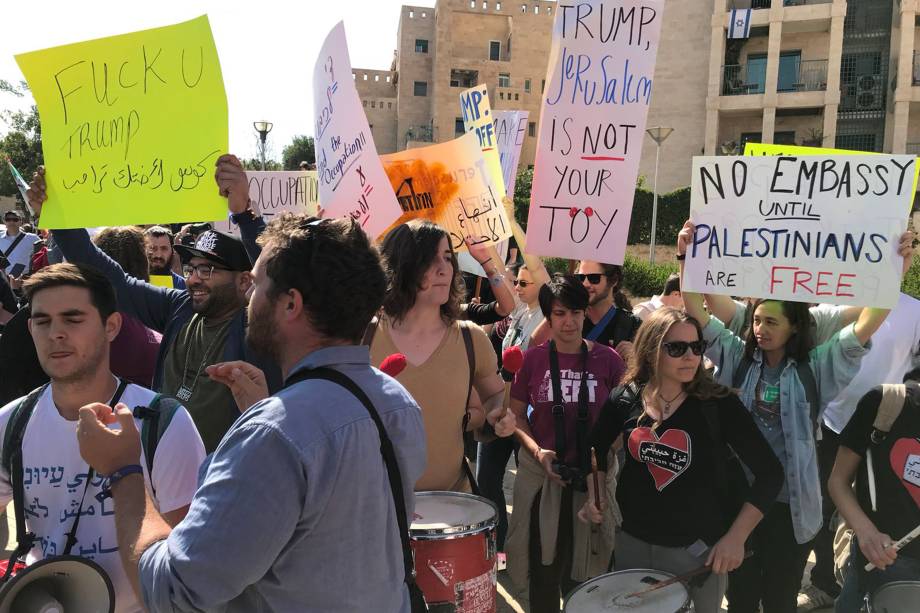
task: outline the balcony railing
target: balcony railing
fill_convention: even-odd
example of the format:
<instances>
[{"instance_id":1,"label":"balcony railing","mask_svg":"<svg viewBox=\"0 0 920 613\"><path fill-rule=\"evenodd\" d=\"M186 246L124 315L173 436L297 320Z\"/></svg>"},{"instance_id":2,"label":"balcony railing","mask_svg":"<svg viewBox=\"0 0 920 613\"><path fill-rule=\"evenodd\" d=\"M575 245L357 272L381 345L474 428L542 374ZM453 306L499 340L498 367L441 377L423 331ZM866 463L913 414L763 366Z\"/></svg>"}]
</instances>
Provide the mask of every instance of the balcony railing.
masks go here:
<instances>
[{"instance_id":1,"label":"balcony railing","mask_svg":"<svg viewBox=\"0 0 920 613\"><path fill-rule=\"evenodd\" d=\"M793 82L782 82L778 84L778 92L821 91L827 90L827 60L798 60L794 66L795 78ZM784 75L781 72L781 80Z\"/></svg>"},{"instance_id":2,"label":"balcony railing","mask_svg":"<svg viewBox=\"0 0 920 613\"><path fill-rule=\"evenodd\" d=\"M912 75L912 85L920 85L920 52L915 51L913 56Z\"/></svg>"},{"instance_id":3,"label":"balcony railing","mask_svg":"<svg viewBox=\"0 0 920 613\"><path fill-rule=\"evenodd\" d=\"M722 94L727 96L734 95L759 94L764 93L764 86L763 82L756 82L750 83L746 82L747 75L745 66L740 64L734 65L723 65L723 71Z\"/></svg>"},{"instance_id":4,"label":"balcony railing","mask_svg":"<svg viewBox=\"0 0 920 613\"><path fill-rule=\"evenodd\" d=\"M407 141L426 142L434 142L432 126L428 125L422 125L420 126L410 126L406 134Z\"/></svg>"},{"instance_id":5,"label":"balcony railing","mask_svg":"<svg viewBox=\"0 0 920 613\"><path fill-rule=\"evenodd\" d=\"M783 6L786 7L792 6L811 5L832 3L834 0L783 0Z\"/></svg>"},{"instance_id":6,"label":"balcony railing","mask_svg":"<svg viewBox=\"0 0 920 613\"><path fill-rule=\"evenodd\" d=\"M906 148L906 153L913 155L920 155L920 143L907 143Z\"/></svg>"},{"instance_id":7,"label":"balcony railing","mask_svg":"<svg viewBox=\"0 0 920 613\"><path fill-rule=\"evenodd\" d=\"M771 0L728 0L727 7L729 10L734 9L745 9L750 8L755 9L769 9L771 5Z\"/></svg>"}]
</instances>

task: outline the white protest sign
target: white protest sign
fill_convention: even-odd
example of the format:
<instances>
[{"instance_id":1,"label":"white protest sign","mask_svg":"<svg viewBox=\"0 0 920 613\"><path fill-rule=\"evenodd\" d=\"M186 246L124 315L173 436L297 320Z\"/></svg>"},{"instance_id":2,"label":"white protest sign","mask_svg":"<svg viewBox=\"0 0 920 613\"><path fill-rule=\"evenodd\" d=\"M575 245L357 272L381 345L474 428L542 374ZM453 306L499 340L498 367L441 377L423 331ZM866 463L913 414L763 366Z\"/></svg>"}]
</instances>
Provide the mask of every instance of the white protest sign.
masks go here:
<instances>
[{"instance_id":1,"label":"white protest sign","mask_svg":"<svg viewBox=\"0 0 920 613\"><path fill-rule=\"evenodd\" d=\"M893 308L898 300L903 259L897 254L900 235L905 231L912 197L916 158L907 155L833 156L724 157L695 157L693 163L690 217L697 229L687 252L683 288L688 291L798 301Z\"/></svg>"},{"instance_id":2,"label":"white protest sign","mask_svg":"<svg viewBox=\"0 0 920 613\"><path fill-rule=\"evenodd\" d=\"M529 111L493 111L494 117L494 127L499 155L501 168L507 195L513 199L522 145L527 134Z\"/></svg>"},{"instance_id":3,"label":"white protest sign","mask_svg":"<svg viewBox=\"0 0 920 613\"><path fill-rule=\"evenodd\" d=\"M360 223L369 236L376 238L388 228L403 212L390 186L378 156L366 116L354 84L343 23L339 22L328 35L322 47L314 69L313 81L316 159L321 203L325 217L351 217Z\"/></svg>"},{"instance_id":4,"label":"white protest sign","mask_svg":"<svg viewBox=\"0 0 920 613\"><path fill-rule=\"evenodd\" d=\"M555 256L617 264L623 263L647 115L651 96L664 0L584 0L570 4L557 4L550 58L543 101L528 222L527 249L532 255Z\"/></svg>"},{"instance_id":5,"label":"white protest sign","mask_svg":"<svg viewBox=\"0 0 920 613\"><path fill-rule=\"evenodd\" d=\"M274 216L286 213L316 215L318 206L318 184L316 171L246 171L249 182L249 196L254 209L258 212L269 222ZM228 218L214 222L215 229L235 236L239 235L238 227Z\"/></svg>"}]
</instances>

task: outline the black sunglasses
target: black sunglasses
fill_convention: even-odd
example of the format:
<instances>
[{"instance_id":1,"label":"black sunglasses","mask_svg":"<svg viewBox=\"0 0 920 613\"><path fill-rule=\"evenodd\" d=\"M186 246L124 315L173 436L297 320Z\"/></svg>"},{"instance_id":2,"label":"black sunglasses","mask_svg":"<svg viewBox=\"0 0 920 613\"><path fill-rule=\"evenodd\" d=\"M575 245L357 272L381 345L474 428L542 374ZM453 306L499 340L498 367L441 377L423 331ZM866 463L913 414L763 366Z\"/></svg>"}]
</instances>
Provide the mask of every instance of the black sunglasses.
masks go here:
<instances>
[{"instance_id":1,"label":"black sunglasses","mask_svg":"<svg viewBox=\"0 0 920 613\"><path fill-rule=\"evenodd\" d=\"M695 356L701 356L706 350L708 343L704 340L690 342L682 341L666 342L661 345L670 357L677 358L684 356L689 348Z\"/></svg>"},{"instance_id":2,"label":"black sunglasses","mask_svg":"<svg viewBox=\"0 0 920 613\"><path fill-rule=\"evenodd\" d=\"M513 283L514 286L520 286L521 288L525 288L530 285L534 284L534 282L530 282L522 280L514 280Z\"/></svg>"},{"instance_id":3,"label":"black sunglasses","mask_svg":"<svg viewBox=\"0 0 920 613\"><path fill-rule=\"evenodd\" d=\"M585 274L579 273L574 275L579 282L583 283L587 279L591 285L595 285L599 284L603 276L603 273L593 273Z\"/></svg>"}]
</instances>

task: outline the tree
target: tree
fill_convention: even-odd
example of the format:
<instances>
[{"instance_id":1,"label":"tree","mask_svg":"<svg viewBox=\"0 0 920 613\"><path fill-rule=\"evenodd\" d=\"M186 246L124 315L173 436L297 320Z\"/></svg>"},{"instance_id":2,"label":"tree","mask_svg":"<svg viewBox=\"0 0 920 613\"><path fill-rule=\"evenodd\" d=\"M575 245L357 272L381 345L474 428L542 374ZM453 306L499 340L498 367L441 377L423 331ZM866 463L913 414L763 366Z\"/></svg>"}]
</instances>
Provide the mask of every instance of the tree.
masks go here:
<instances>
[{"instance_id":1,"label":"tree","mask_svg":"<svg viewBox=\"0 0 920 613\"><path fill-rule=\"evenodd\" d=\"M29 111L17 111L5 110L0 113L0 117L7 126L9 131L0 139L0 162L4 161L7 156L25 179L29 180L39 165L43 163L41 144L41 128L36 106L32 105ZM19 192L8 168L0 168L0 195L11 196L18 196ZM22 98L29 91L26 82L15 85L0 79L0 94Z\"/></svg>"},{"instance_id":2,"label":"tree","mask_svg":"<svg viewBox=\"0 0 920 613\"><path fill-rule=\"evenodd\" d=\"M519 172L516 179L513 198L515 205L515 218L526 232L527 221L531 196L533 173L533 169L526 169Z\"/></svg>"},{"instance_id":3,"label":"tree","mask_svg":"<svg viewBox=\"0 0 920 613\"><path fill-rule=\"evenodd\" d=\"M241 159L241 162L245 170L254 171L261 171L261 160L257 158L253 158L249 159ZM266 159L265 166L265 171L279 171L283 169L280 163L271 159Z\"/></svg>"},{"instance_id":4,"label":"tree","mask_svg":"<svg viewBox=\"0 0 920 613\"><path fill-rule=\"evenodd\" d=\"M314 138L302 135L299 135L294 137L291 143L283 149L282 154L283 165L285 170L299 170L300 164L303 160L312 164L315 164L315 155Z\"/></svg>"}]
</instances>

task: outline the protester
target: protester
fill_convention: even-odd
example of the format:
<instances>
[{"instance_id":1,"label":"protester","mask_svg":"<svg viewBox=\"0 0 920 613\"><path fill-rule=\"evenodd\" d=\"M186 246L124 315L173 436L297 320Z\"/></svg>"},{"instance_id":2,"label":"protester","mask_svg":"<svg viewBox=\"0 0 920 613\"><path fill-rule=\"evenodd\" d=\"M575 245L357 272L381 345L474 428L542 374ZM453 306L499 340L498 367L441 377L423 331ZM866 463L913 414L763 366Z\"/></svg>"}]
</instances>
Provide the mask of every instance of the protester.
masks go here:
<instances>
[{"instance_id":1,"label":"protester","mask_svg":"<svg viewBox=\"0 0 920 613\"><path fill-rule=\"evenodd\" d=\"M741 339L705 310L702 295L684 291L683 298L688 314L699 322L709 347L706 354L718 367L718 382L740 389L740 397L783 465L786 481L774 505L752 534L753 555L732 575L728 591L730 612L755 612L762 601L764 613L796 610L798 594L811 540L818 534L822 524L820 481L818 473L814 432L817 428L820 409L843 389L858 371L861 358L868 351L870 339L888 315L887 309L864 308L855 324L846 327L824 344L816 346L812 340L808 305L795 302L759 299L754 304L752 325L746 339ZM693 223L687 221L678 237L678 257L684 256L694 231ZM913 236L908 232L901 240L900 255L910 254Z\"/></svg>"},{"instance_id":2,"label":"protester","mask_svg":"<svg viewBox=\"0 0 920 613\"><path fill-rule=\"evenodd\" d=\"M727 573L739 567L745 555L745 541L772 505L783 483L782 467L744 406L730 389L714 382L704 367L702 356L706 347L699 324L683 312L668 306L651 312L636 335L634 359L620 387L611 393L592 432L591 444L596 450L601 479L607 469L607 454L612 444L622 433L628 450L615 494L624 520L616 542L615 569L649 568L680 575L707 564L712 573L700 584L690 583L690 592L696 613L719 613L727 584ZM588 481L589 495L579 516L600 524L607 497L601 497L601 509L596 507L592 480ZM741 483L729 478L729 449L735 450L754 478L749 490L736 460L733 465Z\"/></svg>"},{"instance_id":3,"label":"protester","mask_svg":"<svg viewBox=\"0 0 920 613\"><path fill-rule=\"evenodd\" d=\"M154 391L117 379L110 370L109 343L118 334L121 322L112 286L103 275L87 267L61 263L44 269L26 281L23 289L32 306L29 327L42 367L51 379L50 385L38 388L34 394L11 402L0 410L0 442L15 446L2 455L7 457L19 447L9 429L22 432L20 470L30 473L42 471L46 478L24 480L24 495L31 509L45 509L44 513L24 512L27 530L35 535L34 545L24 544L28 565L49 556L72 554L93 559L111 578L115 591L116 613L141 613L142 608L119 560L112 504L96 497L107 488L81 459L75 431L79 408L92 403L105 402L123 412L122 425L139 428L142 420L133 417L128 407L153 407L165 411L166 403L156 403ZM131 463L140 490L152 490L152 509L168 525L175 525L184 517L197 485L197 472L204 455L204 448L187 411L178 405L170 415L152 458L147 458L149 448L138 445ZM15 469L5 466L0 471L0 504L5 506L14 496ZM99 472L100 476L110 476L115 470ZM76 538L77 548L68 536Z\"/></svg>"},{"instance_id":4,"label":"protester","mask_svg":"<svg viewBox=\"0 0 920 613\"><path fill-rule=\"evenodd\" d=\"M509 459L517 446L515 437L507 437L479 444L477 462L477 479L482 495L493 501L498 509L499 519L497 527L497 550L503 552L507 526L507 513L503 482L504 476ZM534 281L534 276L527 267L521 267L514 282L518 304L509 316L509 327L504 337L501 347L503 351L517 346L522 352L528 349L531 334L544 319L538 298L541 285ZM513 378L513 373L504 370L501 375L509 383Z\"/></svg>"},{"instance_id":5,"label":"protester","mask_svg":"<svg viewBox=\"0 0 920 613\"><path fill-rule=\"evenodd\" d=\"M146 327L134 317L126 313L122 313L122 325L118 335L112 342L110 348L113 374L136 384L150 387L153 381L162 335ZM93 243L114 261L120 265L126 274L146 283L149 279L144 234L139 228L131 226L109 227L102 230L93 237Z\"/></svg>"},{"instance_id":6,"label":"protester","mask_svg":"<svg viewBox=\"0 0 920 613\"><path fill-rule=\"evenodd\" d=\"M503 418L511 422L502 405L504 386L498 373L495 355L487 336L477 325L458 320L463 289L458 263L447 233L432 222L415 221L395 227L383 241L382 252L388 277L388 289L379 320L371 325L364 341L371 346L371 363L379 364L390 355L401 352L407 359L407 367L396 377L409 391L422 408L428 449L437 451L429 455L425 471L415 485L416 490L475 491L471 471L464 457L463 432L482 428L487 421L493 427ZM471 402L473 389L482 400L481 408Z\"/></svg>"},{"instance_id":7,"label":"protester","mask_svg":"<svg viewBox=\"0 0 920 613\"><path fill-rule=\"evenodd\" d=\"M29 272L29 266L34 244L41 239L35 234L26 232L21 230L22 218L16 210L9 210L4 213L4 228L0 228L0 253L7 261L7 265L4 269L6 273L17 279L21 278L23 274Z\"/></svg>"},{"instance_id":8,"label":"protester","mask_svg":"<svg viewBox=\"0 0 920 613\"><path fill-rule=\"evenodd\" d=\"M509 572L516 585L528 587L532 613L559 611L559 599L581 582L605 571L612 550L613 518L609 513L599 534L574 519L586 498L586 484L590 471L587 437L609 392L618 385L625 369L625 363L614 350L604 344L585 340L582 335L584 317L589 301L588 290L572 276L557 278L540 288L538 300L553 336L547 343L529 349L511 387L511 410L517 418L517 436L522 447L513 495L514 513L511 518L506 545ZM527 416L528 404L534 408Z\"/></svg>"},{"instance_id":9,"label":"protester","mask_svg":"<svg viewBox=\"0 0 920 613\"><path fill-rule=\"evenodd\" d=\"M154 275L171 276L173 281L173 289L185 289L185 278L173 271L173 261L177 256L173 247L174 235L168 228L161 226L153 226L146 229L144 233L146 244L146 252L149 268L149 274Z\"/></svg>"},{"instance_id":10,"label":"protester","mask_svg":"<svg viewBox=\"0 0 920 613\"><path fill-rule=\"evenodd\" d=\"M18 302L15 295L10 286L5 273L0 268L0 329L13 317L18 310Z\"/></svg>"},{"instance_id":11,"label":"protester","mask_svg":"<svg viewBox=\"0 0 920 613\"><path fill-rule=\"evenodd\" d=\"M188 286L186 290L168 289L147 284L129 275L116 263L92 245L85 230L54 230L53 235L69 261L88 264L102 271L115 287L121 310L163 335L157 360L153 389L181 399L197 424L208 454L215 450L223 435L240 414L227 388L208 377L204 368L214 363L241 359L255 364L267 374L271 390L277 389L280 382L277 367L252 353L245 343L246 317L246 294L251 285L251 257L259 252L254 239L264 226L262 218L249 208L248 181L240 163L234 156L226 155L218 159L216 177L221 194L228 197L228 205L241 232L242 240L212 230L200 235L194 247L175 246L183 261ZM29 192L31 206L38 216L45 198L44 168L40 167L33 179Z\"/></svg>"},{"instance_id":12,"label":"protester","mask_svg":"<svg viewBox=\"0 0 920 613\"><path fill-rule=\"evenodd\" d=\"M249 307L248 341L280 363L287 387L271 398L253 366L237 361L210 367L209 374L236 389L244 412L212 457L186 519L171 531L145 501L143 485L134 474L114 485L115 516L124 565L150 612L221 611L247 613L255 611L341 612L410 611L393 489L381 453L381 438L368 410L347 388L329 381L303 380L314 369L331 369L354 382L370 400L392 442L403 487L397 494L411 520L414 504L412 485L425 467L425 438L419 407L400 384L370 366L367 348L359 345L366 326L384 298L386 279L378 255L357 223L350 220L321 221L286 215L270 224L260 239L265 248L254 269L254 289ZM85 459L103 473L137 461L138 433L120 412L121 433L108 430L98 419L108 408L82 409L78 439ZM256 391L249 398L267 398L246 409L247 390Z\"/></svg>"},{"instance_id":13,"label":"protester","mask_svg":"<svg viewBox=\"0 0 920 613\"><path fill-rule=\"evenodd\" d=\"M509 316L515 307L515 303L512 286L502 272L502 264L500 256L493 245L474 241L471 237L465 240L468 247L469 253L483 269L495 300L484 303L473 301L461 305L462 319L467 319L478 325L483 326L496 323ZM478 280L482 277L474 277Z\"/></svg>"},{"instance_id":14,"label":"protester","mask_svg":"<svg viewBox=\"0 0 920 613\"><path fill-rule=\"evenodd\" d=\"M653 296L650 300L636 304L633 309L633 315L644 321L655 311L666 306L681 309L683 308L683 303L680 291L680 275L676 273L669 276L660 295Z\"/></svg>"},{"instance_id":15,"label":"protester","mask_svg":"<svg viewBox=\"0 0 920 613\"><path fill-rule=\"evenodd\" d=\"M583 260L579 264L575 277L584 285L589 295L589 305L585 313L583 335L585 339L614 347L627 360L631 352L631 342L642 320L632 314L632 306L621 290L622 278L622 266ZM549 333L545 323L534 334L534 344L539 344L545 341Z\"/></svg>"},{"instance_id":16,"label":"protester","mask_svg":"<svg viewBox=\"0 0 920 613\"><path fill-rule=\"evenodd\" d=\"M843 588L835 604L835 612L846 613L860 610L864 594L871 594L882 585L896 581L920 581L920 540L915 540L897 552L890 546L920 525L920 480L917 476L916 453L920 436L920 370L914 369L905 376L906 388L902 387L894 402L885 408L891 390L883 390L889 386L876 387L862 397L852 418L841 433L838 451L828 488L841 515L854 532ZM875 568L865 571L866 562L872 563ZM857 493L852 490L855 476ZM867 463L870 454L874 461Z\"/></svg>"}]
</instances>

